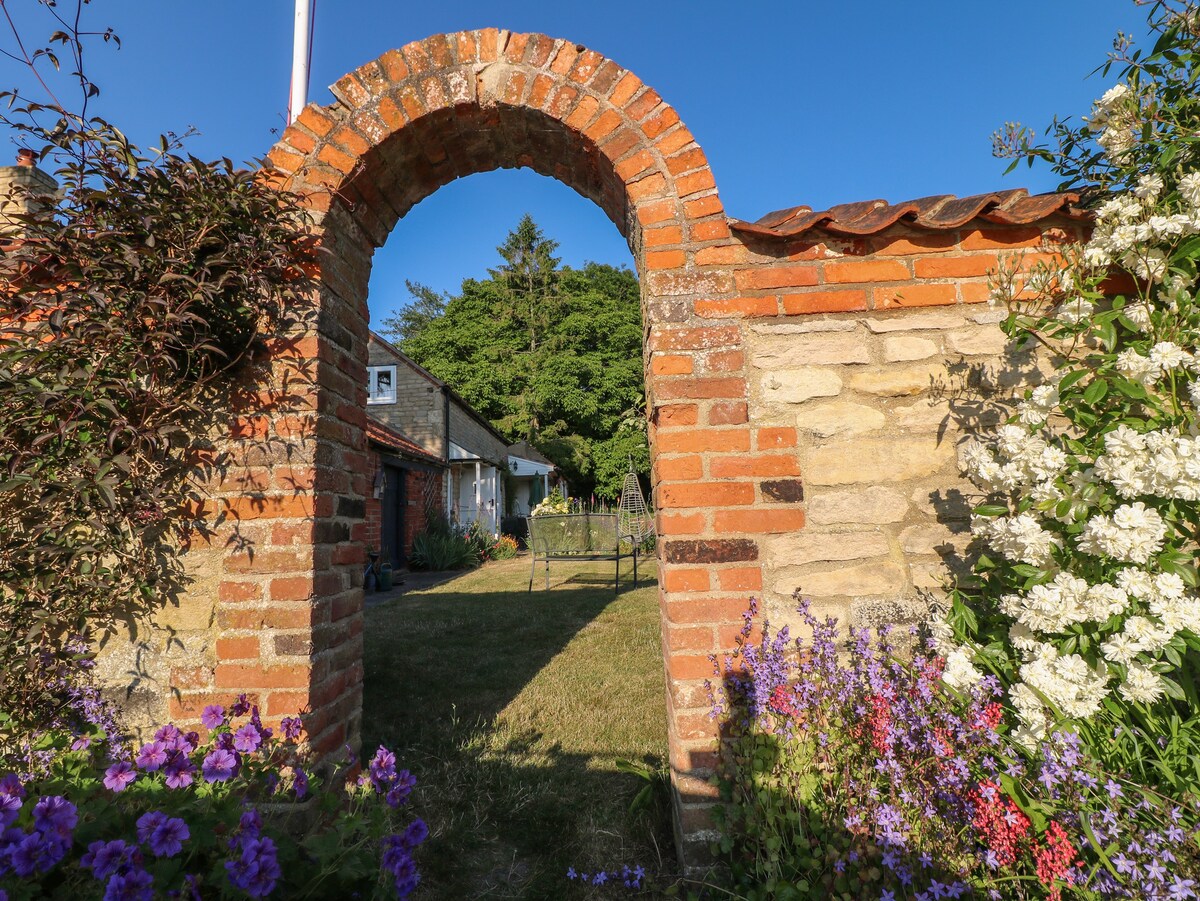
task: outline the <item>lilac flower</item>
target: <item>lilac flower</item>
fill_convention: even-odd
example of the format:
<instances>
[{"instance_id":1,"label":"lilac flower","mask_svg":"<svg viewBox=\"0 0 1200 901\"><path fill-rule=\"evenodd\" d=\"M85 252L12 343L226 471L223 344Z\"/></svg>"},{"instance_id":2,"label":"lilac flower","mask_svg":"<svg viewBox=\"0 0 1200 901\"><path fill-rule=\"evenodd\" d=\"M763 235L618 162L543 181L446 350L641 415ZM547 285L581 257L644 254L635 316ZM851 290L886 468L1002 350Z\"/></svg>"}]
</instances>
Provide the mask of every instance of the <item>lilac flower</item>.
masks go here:
<instances>
[{"instance_id":1,"label":"lilac flower","mask_svg":"<svg viewBox=\"0 0 1200 901\"><path fill-rule=\"evenodd\" d=\"M182 849L182 843L190 838L190 832L184 820L177 818L171 818L159 811L153 811L145 814L137 820L137 833L139 841L148 845L152 853L157 857L172 857Z\"/></svg>"},{"instance_id":2,"label":"lilac flower","mask_svg":"<svg viewBox=\"0 0 1200 901\"><path fill-rule=\"evenodd\" d=\"M163 742L157 740L143 745L137 756L135 761L138 767L149 772L154 772L160 769L167 759L166 747Z\"/></svg>"},{"instance_id":3,"label":"lilac flower","mask_svg":"<svg viewBox=\"0 0 1200 901\"><path fill-rule=\"evenodd\" d=\"M226 781L234 775L238 766L238 758L231 750L217 749L210 752L203 761L202 770L205 780L210 783Z\"/></svg>"},{"instance_id":4,"label":"lilac flower","mask_svg":"<svg viewBox=\"0 0 1200 901\"><path fill-rule=\"evenodd\" d=\"M251 753L258 749L262 742L262 737L258 729L252 724L245 724L234 733L233 748L241 753Z\"/></svg>"},{"instance_id":5,"label":"lilac flower","mask_svg":"<svg viewBox=\"0 0 1200 901\"><path fill-rule=\"evenodd\" d=\"M105 787L115 792L120 792L137 779L137 774L132 764L127 761L120 761L107 768L103 781Z\"/></svg>"},{"instance_id":6,"label":"lilac flower","mask_svg":"<svg viewBox=\"0 0 1200 901\"><path fill-rule=\"evenodd\" d=\"M206 706L201 715L201 723L207 728L211 730L219 727L225 723L225 708L221 705L215 704Z\"/></svg>"},{"instance_id":7,"label":"lilac flower","mask_svg":"<svg viewBox=\"0 0 1200 901\"><path fill-rule=\"evenodd\" d=\"M109 841L93 841L88 846L88 851L80 858L80 866L91 869L95 878L100 881L105 881L122 867L132 862L138 849L122 840L118 839Z\"/></svg>"}]
</instances>

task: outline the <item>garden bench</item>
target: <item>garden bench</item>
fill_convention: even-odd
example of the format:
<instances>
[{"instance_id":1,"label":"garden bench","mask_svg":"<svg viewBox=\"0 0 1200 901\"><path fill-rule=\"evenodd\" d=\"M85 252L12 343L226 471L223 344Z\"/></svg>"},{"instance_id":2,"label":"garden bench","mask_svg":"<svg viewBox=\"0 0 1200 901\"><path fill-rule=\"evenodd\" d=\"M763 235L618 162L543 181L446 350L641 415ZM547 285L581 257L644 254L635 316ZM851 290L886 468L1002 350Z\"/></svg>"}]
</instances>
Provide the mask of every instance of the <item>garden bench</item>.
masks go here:
<instances>
[{"instance_id":1,"label":"garden bench","mask_svg":"<svg viewBox=\"0 0 1200 901\"><path fill-rule=\"evenodd\" d=\"M619 592L620 561L624 558L633 558L634 588L637 587L637 569L640 544L630 535L622 535L618 515L614 513L543 514L528 518L528 546L531 556L531 573L529 588L531 593L538 562L545 561L546 588L549 588L550 561L615 561L614 592Z\"/></svg>"}]
</instances>

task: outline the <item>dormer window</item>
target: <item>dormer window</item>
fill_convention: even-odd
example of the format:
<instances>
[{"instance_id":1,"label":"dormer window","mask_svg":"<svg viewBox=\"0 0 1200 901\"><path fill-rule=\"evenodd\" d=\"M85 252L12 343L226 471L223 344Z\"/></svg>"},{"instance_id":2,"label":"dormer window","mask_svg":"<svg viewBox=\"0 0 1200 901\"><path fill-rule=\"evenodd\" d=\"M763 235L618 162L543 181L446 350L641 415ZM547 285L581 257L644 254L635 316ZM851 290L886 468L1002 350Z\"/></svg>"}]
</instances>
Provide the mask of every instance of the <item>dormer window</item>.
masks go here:
<instances>
[{"instance_id":1,"label":"dormer window","mask_svg":"<svg viewBox=\"0 0 1200 901\"><path fill-rule=\"evenodd\" d=\"M396 365L368 367L368 404L396 404Z\"/></svg>"}]
</instances>

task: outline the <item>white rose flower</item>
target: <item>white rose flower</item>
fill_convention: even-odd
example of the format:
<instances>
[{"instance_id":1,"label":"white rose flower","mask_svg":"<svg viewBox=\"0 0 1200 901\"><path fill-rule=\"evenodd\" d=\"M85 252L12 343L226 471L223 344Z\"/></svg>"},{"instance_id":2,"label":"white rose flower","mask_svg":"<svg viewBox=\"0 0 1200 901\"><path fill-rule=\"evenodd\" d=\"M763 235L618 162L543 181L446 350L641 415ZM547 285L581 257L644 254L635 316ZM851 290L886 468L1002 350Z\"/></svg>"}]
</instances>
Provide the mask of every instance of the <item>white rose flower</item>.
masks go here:
<instances>
[{"instance_id":1,"label":"white rose flower","mask_svg":"<svg viewBox=\"0 0 1200 901\"><path fill-rule=\"evenodd\" d=\"M1126 679L1119 688L1119 692L1126 700L1137 703L1153 703L1161 697L1166 689L1161 677L1150 668L1134 663L1128 664Z\"/></svg>"}]
</instances>

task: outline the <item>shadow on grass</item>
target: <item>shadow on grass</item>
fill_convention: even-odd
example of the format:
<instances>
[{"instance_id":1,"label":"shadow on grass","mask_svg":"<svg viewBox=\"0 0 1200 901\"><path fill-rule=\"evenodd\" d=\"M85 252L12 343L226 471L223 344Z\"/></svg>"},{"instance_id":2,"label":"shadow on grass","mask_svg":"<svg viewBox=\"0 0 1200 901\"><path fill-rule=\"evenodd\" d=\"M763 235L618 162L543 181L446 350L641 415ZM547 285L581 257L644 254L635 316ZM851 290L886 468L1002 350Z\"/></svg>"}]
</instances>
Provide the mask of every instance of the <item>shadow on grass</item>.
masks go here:
<instances>
[{"instance_id":1,"label":"shadow on grass","mask_svg":"<svg viewBox=\"0 0 1200 901\"><path fill-rule=\"evenodd\" d=\"M421 859L424 898L607 898L603 890L581 889L564 877L569 866L591 871L641 864L648 872L671 873L675 869L665 786L651 793L645 808L633 813L629 807L647 782L615 768L617 758L633 759L654 772L666 771L666 729L656 584L652 576L615 596L603 573L561 572L558 588L526 591L527 570L512 566L399 599L369 611L365 638L364 755L382 742L419 778L414 804L432 829Z\"/></svg>"}]
</instances>

